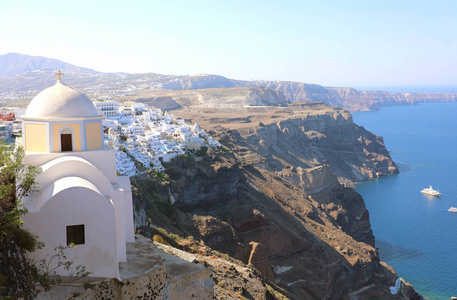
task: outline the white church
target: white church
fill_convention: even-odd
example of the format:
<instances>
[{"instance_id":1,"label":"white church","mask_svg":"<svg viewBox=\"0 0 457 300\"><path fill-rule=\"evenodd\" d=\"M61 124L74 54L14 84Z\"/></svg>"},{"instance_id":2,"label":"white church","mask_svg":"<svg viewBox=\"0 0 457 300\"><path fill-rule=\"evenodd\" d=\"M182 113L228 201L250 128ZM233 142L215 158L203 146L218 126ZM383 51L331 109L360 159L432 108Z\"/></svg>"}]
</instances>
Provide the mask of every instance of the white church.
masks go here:
<instances>
[{"instance_id":1,"label":"white church","mask_svg":"<svg viewBox=\"0 0 457 300\"><path fill-rule=\"evenodd\" d=\"M39 192L32 193L26 201L28 212L23 219L24 225L44 243L45 247L32 253L31 257L38 261L48 254L52 255L56 246L74 243L75 247L66 250L68 259L74 259L74 264L86 266L92 277L112 277L119 278L119 262L126 262L126 242L134 242L134 230L131 186L128 176L117 176L115 154L114 150L103 146L102 118L89 98L80 92L62 83L60 77L56 84L42 91L32 100L23 116L23 136L22 141L25 152L25 163L40 167L41 173L36 178L40 187ZM60 270L59 275L68 275L66 271Z\"/></svg>"}]
</instances>

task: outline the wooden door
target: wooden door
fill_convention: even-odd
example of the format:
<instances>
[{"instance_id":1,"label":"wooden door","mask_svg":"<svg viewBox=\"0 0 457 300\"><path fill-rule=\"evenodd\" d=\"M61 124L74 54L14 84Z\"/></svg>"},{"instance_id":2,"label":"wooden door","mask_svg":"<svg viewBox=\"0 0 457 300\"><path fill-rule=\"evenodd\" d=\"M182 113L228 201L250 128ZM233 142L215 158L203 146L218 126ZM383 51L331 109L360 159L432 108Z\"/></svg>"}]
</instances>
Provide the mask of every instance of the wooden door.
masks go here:
<instances>
[{"instance_id":1,"label":"wooden door","mask_svg":"<svg viewBox=\"0 0 457 300\"><path fill-rule=\"evenodd\" d=\"M73 151L72 144L72 134L61 134L61 151Z\"/></svg>"}]
</instances>

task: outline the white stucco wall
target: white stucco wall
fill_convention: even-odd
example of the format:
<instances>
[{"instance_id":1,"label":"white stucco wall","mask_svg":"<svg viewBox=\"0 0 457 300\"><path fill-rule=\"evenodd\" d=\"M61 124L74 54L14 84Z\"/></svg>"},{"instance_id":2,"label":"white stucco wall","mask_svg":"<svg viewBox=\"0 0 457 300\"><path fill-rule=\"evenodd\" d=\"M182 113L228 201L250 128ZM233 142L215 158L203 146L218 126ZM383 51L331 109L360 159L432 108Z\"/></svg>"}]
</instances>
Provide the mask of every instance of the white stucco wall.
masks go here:
<instances>
[{"instance_id":1,"label":"white stucco wall","mask_svg":"<svg viewBox=\"0 0 457 300\"><path fill-rule=\"evenodd\" d=\"M111 196L111 201L113 201L115 208L115 213L116 225L115 223L116 236L118 243L117 242L118 257L118 261L122 262L126 262L126 245L125 234L126 230L125 223L125 218L123 213L124 209L123 192L117 189Z\"/></svg>"},{"instance_id":2,"label":"white stucco wall","mask_svg":"<svg viewBox=\"0 0 457 300\"><path fill-rule=\"evenodd\" d=\"M118 182L119 186L123 191L124 210L123 210L125 221L125 229L126 227L125 236L126 242L135 242L134 230L133 203L131 187L130 178L127 176L118 176Z\"/></svg>"},{"instance_id":3,"label":"white stucco wall","mask_svg":"<svg viewBox=\"0 0 457 300\"><path fill-rule=\"evenodd\" d=\"M26 226L44 242L47 247L31 255L38 261L47 253L53 253L53 247L66 244L66 226L71 225L85 224L86 232L90 227L105 233L95 239L97 244L92 244L80 245L75 249L69 249L68 252L78 256L77 263L86 265L93 274L90 276L98 276L117 277L118 271L118 263L126 260L126 242L134 242L133 207L130 180L127 176L116 176L115 153L112 149L90 151L58 153L26 153L25 162L41 167L42 173L37 176L37 181L41 187L40 191L28 197L26 205L30 212L23 218ZM74 218L81 216L79 223L67 224L70 215ZM110 261L109 266L103 264ZM103 265L98 267L99 262Z\"/></svg>"},{"instance_id":4,"label":"white stucco wall","mask_svg":"<svg viewBox=\"0 0 457 300\"><path fill-rule=\"evenodd\" d=\"M85 187L72 187L63 190L52 196L46 203L39 212L25 214L24 219L25 227L30 229L33 233L39 235L39 240L45 243L45 248L31 253L31 257L38 261L49 253L55 253L53 248L60 245L66 245L66 226L75 225L85 224L85 244L76 246L76 248L67 250L69 260L74 258L75 265L84 264L94 277L119 277L117 254L115 223L115 211L106 198L94 191ZM59 274L68 275L65 270L60 270Z\"/></svg>"}]
</instances>

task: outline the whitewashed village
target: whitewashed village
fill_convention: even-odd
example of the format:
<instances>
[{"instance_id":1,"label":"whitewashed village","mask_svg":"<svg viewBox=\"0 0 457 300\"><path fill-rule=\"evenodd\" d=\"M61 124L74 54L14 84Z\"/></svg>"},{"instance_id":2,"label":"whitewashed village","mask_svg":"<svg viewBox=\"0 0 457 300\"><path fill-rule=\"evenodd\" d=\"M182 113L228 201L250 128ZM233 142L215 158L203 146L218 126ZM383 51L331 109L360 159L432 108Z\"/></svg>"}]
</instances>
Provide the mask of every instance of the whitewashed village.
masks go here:
<instances>
[{"instance_id":1,"label":"whitewashed village","mask_svg":"<svg viewBox=\"0 0 457 300\"><path fill-rule=\"evenodd\" d=\"M192 125L188 124L182 119L175 119L174 115L160 109L149 107L145 103L125 102L121 106L119 102L108 100L93 102L99 114L105 117L102 122L105 134L104 144L116 150L117 171L124 176L132 176L141 172L135 165L134 161L140 163L144 169L163 170L162 162L169 162L172 158L190 151L196 151L204 147L215 147L220 146L219 142L215 141L202 130L197 123Z\"/></svg>"},{"instance_id":2,"label":"whitewashed village","mask_svg":"<svg viewBox=\"0 0 457 300\"><path fill-rule=\"evenodd\" d=\"M217 147L221 145L196 124L188 124L182 119L178 119L171 114L158 108L150 107L146 104L134 102L120 102L102 98L112 98L102 96L97 100L92 101L99 115L104 117L102 121L104 136L104 145L113 148L116 153L116 166L118 174L122 176L132 176L140 174L146 170L163 171L164 169L162 162L167 162L179 155L200 150L203 147ZM13 137L21 137L22 123L20 119L22 109L13 107L4 107L2 113L2 124L0 124L0 135L10 141Z\"/></svg>"}]
</instances>

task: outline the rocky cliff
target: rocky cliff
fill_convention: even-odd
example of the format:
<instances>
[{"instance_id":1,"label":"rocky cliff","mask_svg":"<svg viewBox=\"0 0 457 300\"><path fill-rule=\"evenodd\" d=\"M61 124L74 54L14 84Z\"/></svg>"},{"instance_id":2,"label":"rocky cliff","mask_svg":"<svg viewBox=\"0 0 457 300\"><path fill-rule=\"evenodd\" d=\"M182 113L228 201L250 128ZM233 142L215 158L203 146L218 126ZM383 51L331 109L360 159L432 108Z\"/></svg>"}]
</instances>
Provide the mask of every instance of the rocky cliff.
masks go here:
<instances>
[{"instance_id":1,"label":"rocky cliff","mask_svg":"<svg viewBox=\"0 0 457 300\"><path fill-rule=\"evenodd\" d=\"M225 146L221 149L209 149L205 157L183 156L166 165L169 181L156 184L156 196L145 201L145 183L152 178L138 178L135 184L138 188L135 200L137 209L151 209L156 198L165 203L172 203L175 210L167 220L150 212L153 224L184 236L191 235L200 244L226 254L247 266L253 266L261 272L265 280L283 288L291 299L418 299L417 295L409 284L403 283L400 293L392 295L389 288L394 285L398 277L392 269L380 262L369 221L369 214L360 195L343 184L393 173L397 170L380 138L355 125L347 112L320 104L303 103L281 108L277 107L261 110L257 107L254 114L250 107L234 111L232 115L224 113L227 121L223 126L213 126L214 114L200 115L199 123ZM252 295L240 280L243 296ZM250 121L239 123L239 118ZM190 116L198 115L188 112L183 112Z\"/></svg>"},{"instance_id":2,"label":"rocky cliff","mask_svg":"<svg viewBox=\"0 0 457 300\"><path fill-rule=\"evenodd\" d=\"M293 183L304 188L309 195L322 190L324 186L330 185L338 180L345 185L399 172L384 145L383 139L367 131L353 122L351 114L341 108L332 108L322 103L311 102L301 103L296 102L283 107L245 107L241 109L233 109L220 113L219 110L203 111L195 107L193 112L188 110L178 113L183 117L198 121L201 125L216 131L225 130L214 125L221 124L227 130L225 135L220 137L220 141L229 148L240 152L238 159L276 173L281 177L290 179Z\"/></svg>"},{"instance_id":3,"label":"rocky cliff","mask_svg":"<svg viewBox=\"0 0 457 300\"><path fill-rule=\"evenodd\" d=\"M369 224L369 215L360 196L351 189L336 185L323 192L310 196L270 171L239 162L236 153L210 149L207 155L200 162L190 158L178 160L169 165L170 184L165 184L167 191L162 195L170 199L174 199L176 207L188 217L180 217L173 221L173 225L161 224L156 213L151 216L154 224L184 236L190 235L201 244L226 254L258 269L267 280L284 288L291 299L348 299L352 296L361 299L390 297L389 287L394 285L397 275L379 261L377 250L373 246L374 240ZM414 296L414 292L408 285L404 285L402 294L391 297L394 299L407 299ZM250 288L238 282L245 291L244 296L251 294ZM222 276L218 279L222 282L226 279Z\"/></svg>"},{"instance_id":4,"label":"rocky cliff","mask_svg":"<svg viewBox=\"0 0 457 300\"><path fill-rule=\"evenodd\" d=\"M245 87L219 88L188 90L175 90L143 91L141 96L136 96L125 98L127 100L132 100L141 102L156 107L167 110L174 110L182 108L185 110L202 110L215 108L220 109L230 109L239 108L245 106L262 106L285 105L287 102L283 93L266 87L258 86L260 87Z\"/></svg>"},{"instance_id":5,"label":"rocky cliff","mask_svg":"<svg viewBox=\"0 0 457 300\"><path fill-rule=\"evenodd\" d=\"M321 101L332 106L339 106L352 111L363 110L374 110L385 105L397 105L414 104L422 102L447 101L457 101L457 94L453 93L391 93L384 91L361 91L348 87L326 87L316 84L311 84L298 82L280 81L267 81L263 80L247 81L228 79L224 77L215 75L200 75L198 76L183 76L166 81L161 87L165 89L182 90L191 90L221 88L248 87L266 87L273 91L278 92L284 95L286 101Z\"/></svg>"},{"instance_id":6,"label":"rocky cliff","mask_svg":"<svg viewBox=\"0 0 457 300\"><path fill-rule=\"evenodd\" d=\"M284 93L288 101L322 101L333 106L340 106L352 111L363 110L375 110L380 108L380 106L391 105L395 105L416 104L422 102L451 101L457 101L457 94L453 93L391 93L384 91L359 91L353 88L345 87L325 87L318 85L307 84L295 82L284 82L256 81L255 84L266 86L274 90L280 91Z\"/></svg>"}]
</instances>

